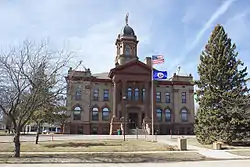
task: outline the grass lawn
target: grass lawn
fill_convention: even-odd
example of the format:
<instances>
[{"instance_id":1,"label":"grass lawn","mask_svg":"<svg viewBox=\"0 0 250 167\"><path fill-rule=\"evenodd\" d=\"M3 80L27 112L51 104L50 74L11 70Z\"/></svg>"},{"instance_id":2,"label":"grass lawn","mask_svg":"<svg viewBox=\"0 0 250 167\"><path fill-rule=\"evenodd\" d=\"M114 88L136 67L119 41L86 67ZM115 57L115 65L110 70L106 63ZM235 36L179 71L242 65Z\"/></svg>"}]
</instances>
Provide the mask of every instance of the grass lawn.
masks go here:
<instances>
[{"instance_id":1,"label":"grass lawn","mask_svg":"<svg viewBox=\"0 0 250 167\"><path fill-rule=\"evenodd\" d=\"M0 130L0 136L3 136L8 134L4 131L6 130Z\"/></svg>"},{"instance_id":2,"label":"grass lawn","mask_svg":"<svg viewBox=\"0 0 250 167\"><path fill-rule=\"evenodd\" d=\"M32 142L22 142L21 145L21 152L122 152L143 151L154 151L175 150L176 148L167 145L149 141L141 140L131 139L126 141L120 140L94 140L72 141L59 141L41 142L37 145ZM0 152L12 152L14 148L13 147L13 143L0 143Z\"/></svg>"},{"instance_id":3,"label":"grass lawn","mask_svg":"<svg viewBox=\"0 0 250 167\"><path fill-rule=\"evenodd\" d=\"M142 154L123 154L119 153L117 154L113 153L102 154L98 153L88 154L77 154L49 155L24 155L19 158L14 158L7 155L0 155L0 163L131 163L154 162L162 162L185 161L192 161L211 160L213 159L207 158L197 153L189 152L172 152L168 153L164 153Z\"/></svg>"},{"instance_id":4,"label":"grass lawn","mask_svg":"<svg viewBox=\"0 0 250 167\"><path fill-rule=\"evenodd\" d=\"M237 149L250 149L250 148L249 144L240 143L244 145L236 145L234 142L234 145L225 145L227 144L222 145L222 149L230 150ZM188 144L195 146L202 147L210 149L213 149L212 143L211 145L203 145L199 143L198 142L196 138L188 138Z\"/></svg>"}]
</instances>

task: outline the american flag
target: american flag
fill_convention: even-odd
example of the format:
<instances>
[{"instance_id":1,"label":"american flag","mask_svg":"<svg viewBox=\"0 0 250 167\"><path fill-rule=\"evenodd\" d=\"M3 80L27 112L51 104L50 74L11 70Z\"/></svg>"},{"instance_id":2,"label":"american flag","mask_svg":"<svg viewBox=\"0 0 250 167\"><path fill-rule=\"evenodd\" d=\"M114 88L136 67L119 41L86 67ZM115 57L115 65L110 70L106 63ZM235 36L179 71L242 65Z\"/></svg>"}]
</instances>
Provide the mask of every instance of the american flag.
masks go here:
<instances>
[{"instance_id":1,"label":"american flag","mask_svg":"<svg viewBox=\"0 0 250 167\"><path fill-rule=\"evenodd\" d=\"M152 64L157 64L164 63L164 56L162 55L153 55L152 58Z\"/></svg>"}]
</instances>

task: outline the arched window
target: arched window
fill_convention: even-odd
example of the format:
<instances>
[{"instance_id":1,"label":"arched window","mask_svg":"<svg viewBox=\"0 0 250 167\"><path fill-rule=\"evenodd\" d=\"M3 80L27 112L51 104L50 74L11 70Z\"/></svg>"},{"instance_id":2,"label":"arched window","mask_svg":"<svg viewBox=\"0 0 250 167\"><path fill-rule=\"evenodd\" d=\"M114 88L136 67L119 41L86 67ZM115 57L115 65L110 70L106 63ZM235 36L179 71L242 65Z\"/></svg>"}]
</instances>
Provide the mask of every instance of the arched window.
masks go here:
<instances>
[{"instance_id":1,"label":"arched window","mask_svg":"<svg viewBox=\"0 0 250 167\"><path fill-rule=\"evenodd\" d=\"M137 101L139 100L139 89L137 88L135 88L134 93L134 100Z\"/></svg>"},{"instance_id":2,"label":"arched window","mask_svg":"<svg viewBox=\"0 0 250 167\"><path fill-rule=\"evenodd\" d=\"M98 101L99 99L99 89L97 88L96 87L93 91L93 100Z\"/></svg>"},{"instance_id":3,"label":"arched window","mask_svg":"<svg viewBox=\"0 0 250 167\"><path fill-rule=\"evenodd\" d=\"M128 88L127 91L128 100L131 100L132 98L132 89L130 88Z\"/></svg>"},{"instance_id":4,"label":"arched window","mask_svg":"<svg viewBox=\"0 0 250 167\"><path fill-rule=\"evenodd\" d=\"M188 113L186 109L182 109L181 112L181 118L182 122L187 122L188 120Z\"/></svg>"},{"instance_id":5,"label":"arched window","mask_svg":"<svg viewBox=\"0 0 250 167\"><path fill-rule=\"evenodd\" d=\"M145 88L143 88L142 91L142 101L145 101L145 97L146 91L145 93Z\"/></svg>"},{"instance_id":6,"label":"arched window","mask_svg":"<svg viewBox=\"0 0 250 167\"><path fill-rule=\"evenodd\" d=\"M125 55L128 56L130 55L130 49L129 45L125 45Z\"/></svg>"},{"instance_id":7,"label":"arched window","mask_svg":"<svg viewBox=\"0 0 250 167\"><path fill-rule=\"evenodd\" d=\"M166 109L165 112L165 121L167 122L171 122L171 113L170 109Z\"/></svg>"},{"instance_id":8,"label":"arched window","mask_svg":"<svg viewBox=\"0 0 250 167\"><path fill-rule=\"evenodd\" d=\"M102 109L102 120L105 121L109 121L109 114L110 112L108 108L106 107Z\"/></svg>"},{"instance_id":9,"label":"arched window","mask_svg":"<svg viewBox=\"0 0 250 167\"><path fill-rule=\"evenodd\" d=\"M162 110L159 108L157 108L156 111L157 121L161 122L162 120Z\"/></svg>"},{"instance_id":10,"label":"arched window","mask_svg":"<svg viewBox=\"0 0 250 167\"><path fill-rule=\"evenodd\" d=\"M78 107L75 107L73 111L73 119L76 120L81 120L81 109L78 105Z\"/></svg>"},{"instance_id":11,"label":"arched window","mask_svg":"<svg viewBox=\"0 0 250 167\"><path fill-rule=\"evenodd\" d=\"M92 121L98 121L99 119L99 109L97 107L93 107L95 108L92 108Z\"/></svg>"}]
</instances>

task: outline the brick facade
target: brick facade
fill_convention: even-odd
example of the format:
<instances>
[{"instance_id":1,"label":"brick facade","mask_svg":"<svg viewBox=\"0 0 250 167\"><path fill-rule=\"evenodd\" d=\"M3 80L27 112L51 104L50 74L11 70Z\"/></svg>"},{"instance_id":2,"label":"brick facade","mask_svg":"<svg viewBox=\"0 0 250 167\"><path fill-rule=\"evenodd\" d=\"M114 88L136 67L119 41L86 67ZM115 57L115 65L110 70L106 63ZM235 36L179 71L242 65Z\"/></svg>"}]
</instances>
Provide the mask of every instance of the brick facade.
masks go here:
<instances>
[{"instance_id":1,"label":"brick facade","mask_svg":"<svg viewBox=\"0 0 250 167\"><path fill-rule=\"evenodd\" d=\"M66 79L68 87L67 92L67 100L68 114L71 116L65 128L65 133L78 134L109 134L116 133L117 129L121 127L121 124L124 118L129 123L128 128L143 128L143 123L151 124L152 120L152 106L154 115L154 130L159 129L161 134L169 134L170 130L174 134L192 134L193 130L194 116L194 96L193 79L192 75L180 75L175 73L172 77L164 81L158 81L154 83L153 94L154 96L153 107L151 103L152 91L151 73L152 69L151 65L151 61L149 57L146 58L145 63L140 61L137 55L137 47L138 41L132 28L126 24L116 40L117 52L115 60L115 67L108 72L99 74L92 74L89 69L83 70L74 69L70 68Z\"/></svg>"}]
</instances>

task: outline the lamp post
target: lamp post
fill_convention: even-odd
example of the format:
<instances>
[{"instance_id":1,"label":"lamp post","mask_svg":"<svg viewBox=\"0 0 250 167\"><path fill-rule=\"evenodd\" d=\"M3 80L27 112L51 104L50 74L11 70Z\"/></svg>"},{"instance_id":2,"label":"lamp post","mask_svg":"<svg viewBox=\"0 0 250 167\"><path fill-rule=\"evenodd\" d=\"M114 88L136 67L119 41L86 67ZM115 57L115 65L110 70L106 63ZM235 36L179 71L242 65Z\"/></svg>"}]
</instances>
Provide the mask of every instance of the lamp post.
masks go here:
<instances>
[{"instance_id":1,"label":"lamp post","mask_svg":"<svg viewBox=\"0 0 250 167\"><path fill-rule=\"evenodd\" d=\"M123 134L124 136L124 142L126 138L126 125L127 117L126 104L127 97L126 96L122 96L124 97L121 99L123 99L125 108L124 109L124 125L123 123L124 128L123 126L124 130Z\"/></svg>"}]
</instances>

